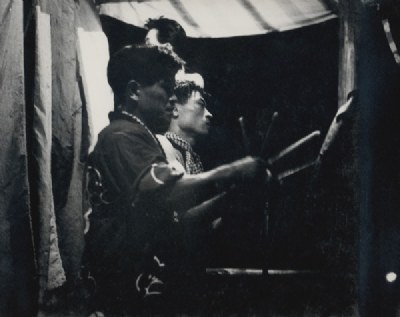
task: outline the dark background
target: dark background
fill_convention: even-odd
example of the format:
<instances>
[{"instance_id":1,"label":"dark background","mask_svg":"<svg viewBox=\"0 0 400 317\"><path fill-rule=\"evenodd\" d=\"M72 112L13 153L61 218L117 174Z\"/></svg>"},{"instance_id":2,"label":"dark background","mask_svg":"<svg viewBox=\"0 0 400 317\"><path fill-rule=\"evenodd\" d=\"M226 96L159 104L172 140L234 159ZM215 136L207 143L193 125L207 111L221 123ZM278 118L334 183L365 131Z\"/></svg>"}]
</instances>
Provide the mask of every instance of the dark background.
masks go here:
<instances>
[{"instance_id":1,"label":"dark background","mask_svg":"<svg viewBox=\"0 0 400 317\"><path fill-rule=\"evenodd\" d=\"M400 114L400 66L396 63L388 45L382 25L382 19L389 19L393 37L398 48L400 44L400 6L382 6L380 11L373 7L369 7L364 10L361 22L363 34L360 43L359 74L360 102L362 106L360 114L360 154L361 183L360 216L359 281L361 314L365 316L394 316L398 314L400 299L400 283L398 278L400 270L400 207L400 134L398 129ZM397 274L397 280L390 284L386 279L387 272L393 272Z\"/></svg>"}]
</instances>

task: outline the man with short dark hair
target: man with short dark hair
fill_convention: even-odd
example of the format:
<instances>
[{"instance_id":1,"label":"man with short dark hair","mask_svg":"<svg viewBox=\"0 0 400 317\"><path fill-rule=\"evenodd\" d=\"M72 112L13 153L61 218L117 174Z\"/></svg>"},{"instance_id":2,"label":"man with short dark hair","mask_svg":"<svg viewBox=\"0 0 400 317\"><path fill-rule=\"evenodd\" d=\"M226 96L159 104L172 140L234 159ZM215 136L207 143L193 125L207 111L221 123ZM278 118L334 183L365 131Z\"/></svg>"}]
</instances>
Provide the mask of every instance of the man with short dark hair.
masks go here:
<instances>
[{"instance_id":1,"label":"man with short dark hair","mask_svg":"<svg viewBox=\"0 0 400 317\"><path fill-rule=\"evenodd\" d=\"M145 38L145 43L151 45L165 45L168 43L176 50L178 47L178 53L181 46L186 39L186 33L182 26L178 22L174 20L163 17L161 17L154 19L150 19L146 22L145 27L148 31Z\"/></svg>"},{"instance_id":2,"label":"man with short dark hair","mask_svg":"<svg viewBox=\"0 0 400 317\"><path fill-rule=\"evenodd\" d=\"M212 115L207 108L206 95L202 87L192 80L184 80L177 83L175 90L176 101L174 102L174 106L171 123L168 132L164 135L172 145L174 149L174 154L177 160L183 165L187 174L197 174L204 171L200 157L194 152L193 148L199 136L203 136L208 134L211 124ZM161 140L163 145L166 142ZM191 73L186 76L189 77Z\"/></svg>"},{"instance_id":3,"label":"man with short dark hair","mask_svg":"<svg viewBox=\"0 0 400 317\"><path fill-rule=\"evenodd\" d=\"M124 48L111 57L108 67L108 80L115 94L115 111L110 114L110 123L99 135L98 141L89 161L89 191L93 208L90 218L91 224L87 237L87 247L90 269L96 280L101 303L106 304L107 300L121 299L122 306L130 302L138 303L140 298L161 294L176 272L180 262L179 251L182 240L179 223L184 217L200 218L208 215L185 213L191 207L238 182L249 181L263 181L265 177L265 165L261 160L248 157L197 175L185 175L167 163L165 154L154 134L165 132L170 123L174 107L170 100L173 95L174 77L181 65L179 58L165 47L155 47L142 46Z\"/></svg>"},{"instance_id":4,"label":"man with short dark hair","mask_svg":"<svg viewBox=\"0 0 400 317\"><path fill-rule=\"evenodd\" d=\"M175 231L167 228L173 224L163 203L170 184L177 180L181 175L168 168L161 148L153 133L165 131L169 127L173 106L168 102L173 93L175 72L182 66L179 58L164 48L142 46L138 47L129 46L122 49L112 56L108 65L108 79L115 96L115 111L109 114L110 123L100 134L95 148L89 159L89 189L93 210L90 219L90 229L87 235L87 252L90 270L97 283L98 302L111 309L117 304L125 306L128 301L138 302L142 292L148 287L148 293L156 293L161 285L155 276L159 266L154 250L165 236L158 226L162 224L167 224L164 228L168 233ZM153 192L153 202L144 197ZM136 281L140 277L148 281ZM122 300L118 303L113 298Z\"/></svg>"}]
</instances>

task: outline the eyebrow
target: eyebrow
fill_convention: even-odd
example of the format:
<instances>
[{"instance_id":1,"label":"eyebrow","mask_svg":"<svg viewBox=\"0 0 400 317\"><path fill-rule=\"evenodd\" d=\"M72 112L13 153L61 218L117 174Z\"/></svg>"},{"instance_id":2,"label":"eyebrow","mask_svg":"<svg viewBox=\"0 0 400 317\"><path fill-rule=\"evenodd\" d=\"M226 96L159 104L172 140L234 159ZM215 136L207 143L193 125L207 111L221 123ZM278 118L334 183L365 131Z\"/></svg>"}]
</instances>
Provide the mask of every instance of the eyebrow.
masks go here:
<instances>
[{"instance_id":1,"label":"eyebrow","mask_svg":"<svg viewBox=\"0 0 400 317\"><path fill-rule=\"evenodd\" d=\"M205 108L207 106L207 102L205 100L203 96L201 96L199 100L199 101Z\"/></svg>"}]
</instances>

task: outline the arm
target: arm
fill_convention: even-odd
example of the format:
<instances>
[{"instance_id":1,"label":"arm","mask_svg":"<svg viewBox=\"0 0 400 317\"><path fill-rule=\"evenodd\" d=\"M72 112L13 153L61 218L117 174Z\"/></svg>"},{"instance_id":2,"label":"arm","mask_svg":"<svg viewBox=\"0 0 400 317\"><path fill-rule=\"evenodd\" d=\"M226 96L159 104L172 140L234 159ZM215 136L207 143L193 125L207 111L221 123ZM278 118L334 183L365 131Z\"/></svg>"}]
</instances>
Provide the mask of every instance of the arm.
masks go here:
<instances>
[{"instance_id":1,"label":"arm","mask_svg":"<svg viewBox=\"0 0 400 317\"><path fill-rule=\"evenodd\" d=\"M221 216L221 208L226 202L227 192L223 192L219 194L184 212L183 217L184 221L191 223L209 224L214 220Z\"/></svg>"},{"instance_id":2,"label":"arm","mask_svg":"<svg viewBox=\"0 0 400 317\"><path fill-rule=\"evenodd\" d=\"M192 175L185 174L171 185L166 201L172 208L179 211L186 210L208 199L213 195L220 193L230 188L231 186L241 182L246 182L253 181L257 182L265 181L266 172L265 167L265 162L260 159L251 157L246 157L232 163L223 165L209 171L203 173ZM148 179L156 177L155 182L163 182L163 176L153 172L152 176L150 172L142 178L144 179L139 184L139 191L146 191L145 184L149 184Z\"/></svg>"}]
</instances>

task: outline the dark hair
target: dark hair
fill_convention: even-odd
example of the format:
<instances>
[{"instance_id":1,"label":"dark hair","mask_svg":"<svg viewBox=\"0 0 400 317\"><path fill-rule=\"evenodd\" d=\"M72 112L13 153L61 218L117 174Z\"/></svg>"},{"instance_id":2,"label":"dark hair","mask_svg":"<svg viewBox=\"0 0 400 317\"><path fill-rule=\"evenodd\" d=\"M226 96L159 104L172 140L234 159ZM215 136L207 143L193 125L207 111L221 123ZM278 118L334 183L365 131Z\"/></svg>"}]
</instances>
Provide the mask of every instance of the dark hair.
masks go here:
<instances>
[{"instance_id":1,"label":"dark hair","mask_svg":"<svg viewBox=\"0 0 400 317\"><path fill-rule=\"evenodd\" d=\"M211 95L206 92L202 87L198 86L195 82L187 80L188 81L182 81L177 83L174 89L175 96L176 96L179 103L181 104L185 104L188 100L193 92L195 91L199 91L208 105L211 101Z\"/></svg>"},{"instance_id":2,"label":"dark hair","mask_svg":"<svg viewBox=\"0 0 400 317\"><path fill-rule=\"evenodd\" d=\"M159 81L164 80L169 81L174 80L175 74L182 65L183 61L172 51L164 47L142 45L140 46L126 46L115 53L109 60L107 71L108 81L112 89L117 100L121 101L125 91L127 83L131 80L135 80L140 84L146 86L152 85Z\"/></svg>"},{"instance_id":3,"label":"dark hair","mask_svg":"<svg viewBox=\"0 0 400 317\"><path fill-rule=\"evenodd\" d=\"M186 32L180 24L174 20L162 17L155 19L148 19L145 25L145 27L149 30L154 28L158 30L158 40L161 44L170 43L174 48L178 47L183 43L186 38Z\"/></svg>"}]
</instances>

